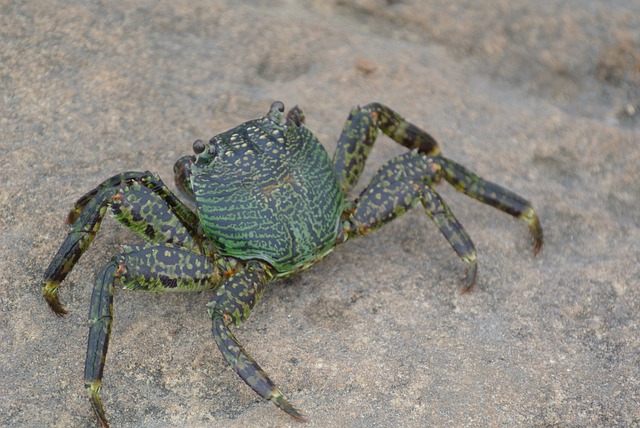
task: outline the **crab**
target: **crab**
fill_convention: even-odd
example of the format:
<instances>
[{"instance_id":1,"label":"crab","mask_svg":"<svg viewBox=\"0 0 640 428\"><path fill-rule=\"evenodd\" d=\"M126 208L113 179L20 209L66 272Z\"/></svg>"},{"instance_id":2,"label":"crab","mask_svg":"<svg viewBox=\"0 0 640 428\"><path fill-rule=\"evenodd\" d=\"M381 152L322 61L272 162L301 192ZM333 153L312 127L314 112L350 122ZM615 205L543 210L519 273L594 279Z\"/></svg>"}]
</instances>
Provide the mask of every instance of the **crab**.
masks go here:
<instances>
[{"instance_id":1,"label":"crab","mask_svg":"<svg viewBox=\"0 0 640 428\"><path fill-rule=\"evenodd\" d=\"M461 165L441 155L436 139L383 104L373 103L352 109L340 136L332 161L319 141L306 126L303 112L296 106L286 113L283 102L275 101L266 116L248 121L205 142L197 139L193 144L194 155L181 157L174 166L176 185L190 203L181 202L158 176L150 172L124 172L106 180L78 200L66 219L71 229L43 276L43 296L58 317L67 313L58 296L58 287L91 244L108 210L115 219L144 239L144 244L127 246L100 270L95 281L89 311L89 333L84 375L86 392L99 423L108 426L100 391L113 317L113 296L116 283L129 290L163 292L213 291L213 299L207 304L214 340L227 363L259 396L270 401L295 419L305 421L305 416L290 402L229 329L245 321L270 282L299 273L324 258L343 242L372 232L419 203L466 266L466 279L461 291L472 289L477 278L477 255L471 238L433 187L443 179L467 195L527 222L532 237L534 255L543 248L543 229L531 203L511 191L487 181ZM358 181L379 131L410 150L386 163L356 199L346 199Z\"/></svg>"}]
</instances>

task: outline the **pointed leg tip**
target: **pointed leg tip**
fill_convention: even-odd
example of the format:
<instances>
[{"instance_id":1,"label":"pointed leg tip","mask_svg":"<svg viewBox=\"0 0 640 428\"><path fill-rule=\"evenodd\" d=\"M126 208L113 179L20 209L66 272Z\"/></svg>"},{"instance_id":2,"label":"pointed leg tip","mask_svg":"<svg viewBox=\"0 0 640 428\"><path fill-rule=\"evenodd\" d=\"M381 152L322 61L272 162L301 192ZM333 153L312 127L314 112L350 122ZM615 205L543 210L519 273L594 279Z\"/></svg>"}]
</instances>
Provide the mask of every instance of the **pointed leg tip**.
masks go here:
<instances>
[{"instance_id":1,"label":"pointed leg tip","mask_svg":"<svg viewBox=\"0 0 640 428\"><path fill-rule=\"evenodd\" d=\"M469 264L466 269L465 285L460 291L461 294L465 294L471 292L475 286L477 279L477 261L473 260L468 262Z\"/></svg>"},{"instance_id":2,"label":"pointed leg tip","mask_svg":"<svg viewBox=\"0 0 640 428\"><path fill-rule=\"evenodd\" d=\"M57 292L58 284L50 281L44 283L43 290L43 296L51 310L53 311L56 316L61 317L69 313L68 312L60 301Z\"/></svg>"},{"instance_id":3,"label":"pointed leg tip","mask_svg":"<svg viewBox=\"0 0 640 428\"><path fill-rule=\"evenodd\" d=\"M278 393L271 397L271 401L277 406L297 421L303 423L307 422L306 416L300 412L292 405L288 401L278 390Z\"/></svg>"},{"instance_id":4,"label":"pointed leg tip","mask_svg":"<svg viewBox=\"0 0 640 428\"><path fill-rule=\"evenodd\" d=\"M67 314L69 313L61 303L56 298L56 302L48 302L50 308L54 313L57 317L62 317Z\"/></svg>"},{"instance_id":5,"label":"pointed leg tip","mask_svg":"<svg viewBox=\"0 0 640 428\"><path fill-rule=\"evenodd\" d=\"M540 238L539 240L534 238L534 240L533 255L535 256L539 255L543 247L543 240Z\"/></svg>"},{"instance_id":6,"label":"pointed leg tip","mask_svg":"<svg viewBox=\"0 0 640 428\"><path fill-rule=\"evenodd\" d=\"M95 415L99 423L102 428L109 428L109 426L103 406L99 392L100 387L100 383L93 383L85 385L89 398L91 404Z\"/></svg>"},{"instance_id":7,"label":"pointed leg tip","mask_svg":"<svg viewBox=\"0 0 640 428\"><path fill-rule=\"evenodd\" d=\"M473 290L475 286L475 283L474 285L466 286L462 287L459 291L460 294L462 295L466 294L470 294Z\"/></svg>"},{"instance_id":8,"label":"pointed leg tip","mask_svg":"<svg viewBox=\"0 0 640 428\"><path fill-rule=\"evenodd\" d=\"M301 423L307 423L308 421L305 415L294 416L292 415L293 418L297 421Z\"/></svg>"},{"instance_id":9,"label":"pointed leg tip","mask_svg":"<svg viewBox=\"0 0 640 428\"><path fill-rule=\"evenodd\" d=\"M292 410L296 413L291 413L287 412L290 416L298 422L303 423L309 422L308 421L306 415L303 414L299 412L295 409Z\"/></svg>"},{"instance_id":10,"label":"pointed leg tip","mask_svg":"<svg viewBox=\"0 0 640 428\"><path fill-rule=\"evenodd\" d=\"M56 310L58 311L54 311L54 313L56 316L60 318L68 314L69 313L66 309L62 308L60 310L60 308Z\"/></svg>"},{"instance_id":11,"label":"pointed leg tip","mask_svg":"<svg viewBox=\"0 0 640 428\"><path fill-rule=\"evenodd\" d=\"M543 230L541 224L537 215L536 215L531 208L531 211L526 213L525 218L528 223L531 237L533 241L533 253L536 257L541 251L544 243Z\"/></svg>"},{"instance_id":12,"label":"pointed leg tip","mask_svg":"<svg viewBox=\"0 0 640 428\"><path fill-rule=\"evenodd\" d=\"M541 251L543 247L544 242L543 231L539 221L536 216L535 222L530 225L531 234L533 241L533 253L536 257Z\"/></svg>"}]
</instances>

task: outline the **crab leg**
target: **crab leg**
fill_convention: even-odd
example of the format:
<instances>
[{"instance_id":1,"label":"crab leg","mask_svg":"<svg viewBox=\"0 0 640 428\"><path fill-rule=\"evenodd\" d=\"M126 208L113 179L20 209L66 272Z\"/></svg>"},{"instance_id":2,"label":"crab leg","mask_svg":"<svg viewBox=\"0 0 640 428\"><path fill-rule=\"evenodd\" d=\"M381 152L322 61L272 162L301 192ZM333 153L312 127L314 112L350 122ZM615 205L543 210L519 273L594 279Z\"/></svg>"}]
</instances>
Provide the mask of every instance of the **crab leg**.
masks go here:
<instances>
[{"instance_id":1,"label":"crab leg","mask_svg":"<svg viewBox=\"0 0 640 428\"><path fill-rule=\"evenodd\" d=\"M392 109L379 103L371 103L361 107L356 107L351 111L340 136L333 160L336 175L340 182L344 196L357 183L363 171L367 159L380 130L395 141L409 149L416 149L420 152L432 156L439 153L438 145L435 139L429 134L415 125L407 121Z\"/></svg>"},{"instance_id":2,"label":"crab leg","mask_svg":"<svg viewBox=\"0 0 640 428\"><path fill-rule=\"evenodd\" d=\"M426 155L442 168L432 176L432 184L438 183L442 177L458 190L480 201L527 222L534 242L533 247L534 254L538 254L543 245L543 234L539 219L532 206L528 201L511 191L481 178L468 169L440 155L440 150L436 141L430 134L406 120L392 109L379 103L372 103L352 110L338 141L338 145L334 154L334 169L344 195L358 182L369 154L380 130L389 137L405 147Z\"/></svg>"},{"instance_id":3,"label":"crab leg","mask_svg":"<svg viewBox=\"0 0 640 428\"><path fill-rule=\"evenodd\" d=\"M100 395L101 383L111 330L113 315L113 303L114 281L119 276L117 263L110 261L97 275L92 295L89 313L90 332L88 337L87 352L85 363L85 386L94 412L101 426L108 428L108 424Z\"/></svg>"},{"instance_id":4,"label":"crab leg","mask_svg":"<svg viewBox=\"0 0 640 428\"><path fill-rule=\"evenodd\" d=\"M477 276L477 259L475 247L469 235L453 214L437 192L425 184L422 188L422 194L421 201L424 207L425 211L431 218L461 259L468 264L466 275L466 286L462 291L468 291L475 285Z\"/></svg>"},{"instance_id":5,"label":"crab leg","mask_svg":"<svg viewBox=\"0 0 640 428\"><path fill-rule=\"evenodd\" d=\"M169 242L199 252L197 241L197 217L171 193L156 174L137 172L127 172L110 178L80 198L69 214L67 221L71 226L69 233L45 272L43 282L43 294L51 309L59 316L68 313L60 302L57 293L58 287L92 242L98 231L108 208L111 210L116 219L149 242Z\"/></svg>"},{"instance_id":6,"label":"crab leg","mask_svg":"<svg viewBox=\"0 0 640 428\"><path fill-rule=\"evenodd\" d=\"M238 325L247 318L263 292L269 276L264 266L256 262L250 262L243 270L228 278L216 291L216 295L208 305L213 324L212 330L214 338L219 349L226 360L232 368L258 395L270 401L297 420L304 421L304 416L294 407L287 400L275 384L248 353L228 328L231 324Z\"/></svg>"},{"instance_id":7,"label":"crab leg","mask_svg":"<svg viewBox=\"0 0 640 428\"><path fill-rule=\"evenodd\" d=\"M543 233L539 219L530 202L513 192L498 185L485 180L470 170L455 162L441 156L435 156L434 161L441 166L441 176L458 190L479 201L489 205L527 222L534 244L533 253L538 254L543 245Z\"/></svg>"},{"instance_id":8,"label":"crab leg","mask_svg":"<svg viewBox=\"0 0 640 428\"><path fill-rule=\"evenodd\" d=\"M144 291L173 291L177 292L196 291L213 288L221 282L221 275L218 267L211 264L206 256L168 244L148 244L144 246L128 247L126 252L118 255L101 270L96 279L92 295L89 316L90 327L85 365L85 386L93 409L101 426L107 428L108 424L100 395L101 384L113 318L113 295L115 282L119 281L125 288Z\"/></svg>"},{"instance_id":9,"label":"crab leg","mask_svg":"<svg viewBox=\"0 0 640 428\"><path fill-rule=\"evenodd\" d=\"M414 152L409 152L393 159L383 166L355 202L355 207L349 215L350 230L346 232L351 235L360 235L372 231L400 215L419 202L458 255L468 265L466 290L470 289L475 283L477 270L476 249L470 237L442 199L431 187L437 178L440 167L427 156Z\"/></svg>"}]
</instances>

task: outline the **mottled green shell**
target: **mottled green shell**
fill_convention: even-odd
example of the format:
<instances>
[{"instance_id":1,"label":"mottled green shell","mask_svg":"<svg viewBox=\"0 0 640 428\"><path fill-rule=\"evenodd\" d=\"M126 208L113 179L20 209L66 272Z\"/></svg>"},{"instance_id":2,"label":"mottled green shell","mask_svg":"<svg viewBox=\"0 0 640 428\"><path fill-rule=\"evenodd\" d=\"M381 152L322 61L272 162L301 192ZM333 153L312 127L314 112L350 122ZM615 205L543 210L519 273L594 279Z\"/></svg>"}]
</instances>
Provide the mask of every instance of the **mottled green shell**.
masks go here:
<instances>
[{"instance_id":1,"label":"mottled green shell","mask_svg":"<svg viewBox=\"0 0 640 428\"><path fill-rule=\"evenodd\" d=\"M326 151L313 134L303 125L288 121L282 125L282 111L273 108L266 117L247 122L213 138L197 159L192 169L191 183L196 199L198 215L205 232L221 254L244 259L258 259L267 261L280 273L287 273L326 254L334 245L339 229L344 200L334 173L333 165Z\"/></svg>"}]
</instances>

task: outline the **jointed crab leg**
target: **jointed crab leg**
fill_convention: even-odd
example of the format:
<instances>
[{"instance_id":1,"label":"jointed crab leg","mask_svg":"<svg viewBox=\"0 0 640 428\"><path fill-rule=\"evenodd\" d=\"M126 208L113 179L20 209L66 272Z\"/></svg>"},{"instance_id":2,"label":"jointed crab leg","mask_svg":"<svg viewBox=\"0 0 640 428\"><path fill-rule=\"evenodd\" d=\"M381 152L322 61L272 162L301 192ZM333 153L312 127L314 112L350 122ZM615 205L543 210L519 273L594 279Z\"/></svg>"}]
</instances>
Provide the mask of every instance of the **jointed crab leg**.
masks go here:
<instances>
[{"instance_id":1,"label":"jointed crab leg","mask_svg":"<svg viewBox=\"0 0 640 428\"><path fill-rule=\"evenodd\" d=\"M461 259L468 264L466 276L466 286L465 291L470 289L475 285L477 274L477 259L475 247L469 235L453 214L437 192L426 185L422 188L422 195L421 200L426 212L431 218Z\"/></svg>"},{"instance_id":2,"label":"jointed crab leg","mask_svg":"<svg viewBox=\"0 0 640 428\"><path fill-rule=\"evenodd\" d=\"M255 262L250 262L244 269L227 279L216 291L216 296L208 303L209 313L213 322L213 332L214 338L221 352L234 371L260 396L271 401L294 418L300 421L305 421L304 416L294 407L287 400L275 384L248 353L234 336L228 327L232 324L238 325L247 318L262 294L269 277L267 267Z\"/></svg>"},{"instance_id":3,"label":"jointed crab leg","mask_svg":"<svg viewBox=\"0 0 640 428\"><path fill-rule=\"evenodd\" d=\"M534 242L533 254L538 254L543 244L543 232L538 218L530 202L515 193L496 184L486 181L467 168L449 159L439 156L434 156L434 161L441 166L441 176L458 190L486 204L490 205L515 217L526 221L529 226L530 232Z\"/></svg>"},{"instance_id":4,"label":"jointed crab leg","mask_svg":"<svg viewBox=\"0 0 640 428\"><path fill-rule=\"evenodd\" d=\"M92 295L89 313L90 332L88 338L87 353L85 363L85 386L93 409L102 428L108 426L106 417L99 392L101 386L101 382L111 330L113 315L113 302L114 280L117 276L118 264L111 260L97 275Z\"/></svg>"},{"instance_id":5,"label":"jointed crab leg","mask_svg":"<svg viewBox=\"0 0 640 428\"><path fill-rule=\"evenodd\" d=\"M117 220L150 242L170 242L195 251L199 251L197 240L198 218L181 202L175 197L157 175L151 173L135 172L127 172L112 177L101 184L78 200L68 216L67 222L72 226L70 231L45 272L43 282L43 294L51 309L59 316L67 313L58 298L57 289L95 237L108 208L112 211Z\"/></svg>"},{"instance_id":6,"label":"jointed crab leg","mask_svg":"<svg viewBox=\"0 0 640 428\"><path fill-rule=\"evenodd\" d=\"M126 252L116 256L98 273L92 295L89 317L90 328L85 365L85 385L92 406L100 423L104 428L108 425L99 393L110 335L113 316L113 300L114 284L117 280L126 288L145 291L199 291L215 287L221 280L220 267L211 264L206 256L168 244L148 244L144 246L127 247Z\"/></svg>"},{"instance_id":7,"label":"jointed crab leg","mask_svg":"<svg viewBox=\"0 0 640 428\"><path fill-rule=\"evenodd\" d=\"M473 246L467 234L450 212L445 208L447 220L441 220L444 216L430 214L439 212L439 208L428 208L436 199L442 207L446 207L432 187L443 178L458 190L482 202L495 207L515 217L527 222L534 241L534 255L539 252L543 244L542 229L537 215L529 202L513 192L483 179L468 169L440 155L438 144L430 134L409 122L390 108L378 103L372 103L352 110L340 136L334 156L334 169L342 190L345 195L357 182L361 175L368 156L380 130L399 144L414 150L416 154L421 154L426 164L436 164L438 168L428 173L428 187L422 194L424 198L429 197L432 202L423 200L424 207L462 259L472 264L468 277L468 287L475 278L475 250L470 250ZM397 194L393 194L392 187L388 187L387 192L392 199L388 200L381 200L379 210L384 205L392 204L393 217L404 211L410 204L399 199ZM386 176L391 173L391 167L385 166L372 181L371 187L387 186ZM382 220L383 213L380 218L373 218L372 224Z\"/></svg>"},{"instance_id":8,"label":"jointed crab leg","mask_svg":"<svg viewBox=\"0 0 640 428\"><path fill-rule=\"evenodd\" d=\"M415 152L409 152L393 159L383 166L364 191L360 194L348 218L351 225L347 233L351 235L366 234L398 216L420 201L425 210L462 260L468 264L467 281L467 289L474 285L477 271L476 250L472 240L441 198L431 187L439 177L440 166L427 157Z\"/></svg>"},{"instance_id":9,"label":"jointed crab leg","mask_svg":"<svg viewBox=\"0 0 640 428\"><path fill-rule=\"evenodd\" d=\"M351 111L339 138L338 143L333 159L335 172L345 196L348 192L358 181L364 169L366 161L380 130L395 141L407 148L417 150L432 157L440 152L436 140L429 134L406 120L392 109L379 103L371 103L361 107L356 107Z\"/></svg>"}]
</instances>

